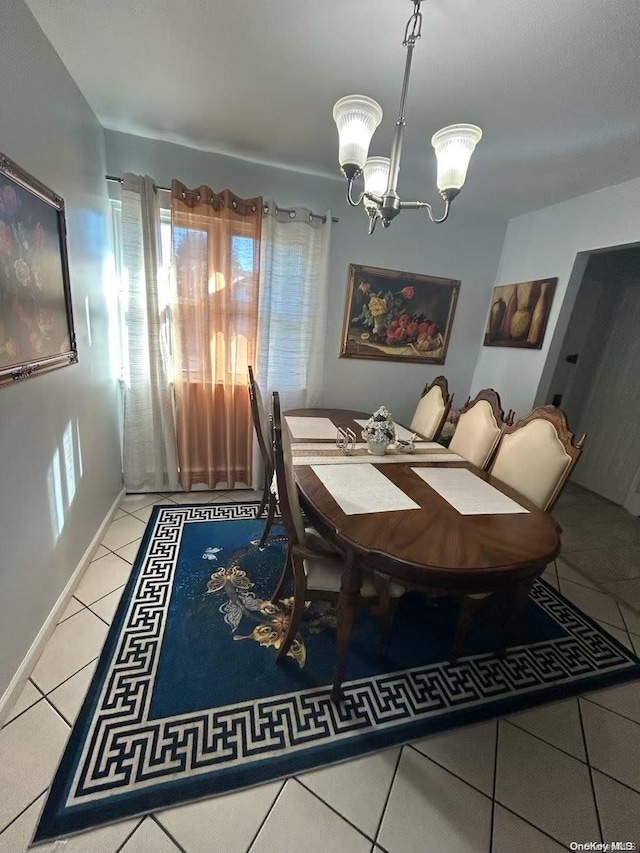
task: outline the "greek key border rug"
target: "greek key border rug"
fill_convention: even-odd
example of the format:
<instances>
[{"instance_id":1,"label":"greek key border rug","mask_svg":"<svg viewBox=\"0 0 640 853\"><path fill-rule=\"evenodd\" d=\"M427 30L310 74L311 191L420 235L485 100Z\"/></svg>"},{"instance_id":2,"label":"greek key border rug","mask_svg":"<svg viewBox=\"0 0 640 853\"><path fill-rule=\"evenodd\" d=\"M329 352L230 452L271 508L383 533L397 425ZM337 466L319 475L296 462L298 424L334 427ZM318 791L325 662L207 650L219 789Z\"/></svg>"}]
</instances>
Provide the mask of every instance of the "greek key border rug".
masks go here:
<instances>
[{"instance_id":1,"label":"greek key border rug","mask_svg":"<svg viewBox=\"0 0 640 853\"><path fill-rule=\"evenodd\" d=\"M277 533L263 552L256 547L264 523L256 518L257 504L235 504L162 506L155 507L88 692L52 784L32 843L42 842L134 816L339 762L462 724L474 722L638 676L639 660L548 584L538 581L508 654L500 660L493 653L496 637L481 626L469 637L469 654L452 666L447 659L456 618L451 602L406 594L394 622L389 649L382 651L376 618L365 610L360 611L352 640L344 701L339 707L329 701L335 640L335 613L326 605L309 605L300 632L284 662L275 664L276 651L286 629L290 599L269 602L284 563L284 538Z\"/></svg>"}]
</instances>

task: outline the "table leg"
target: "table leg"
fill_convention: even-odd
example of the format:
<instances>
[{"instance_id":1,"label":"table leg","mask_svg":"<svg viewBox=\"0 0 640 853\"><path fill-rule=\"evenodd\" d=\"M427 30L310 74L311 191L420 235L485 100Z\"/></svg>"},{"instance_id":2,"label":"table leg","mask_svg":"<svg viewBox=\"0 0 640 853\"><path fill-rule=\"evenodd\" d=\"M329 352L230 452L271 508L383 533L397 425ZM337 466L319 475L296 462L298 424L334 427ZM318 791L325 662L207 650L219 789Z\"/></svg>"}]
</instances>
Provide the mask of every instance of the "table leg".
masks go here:
<instances>
[{"instance_id":1,"label":"table leg","mask_svg":"<svg viewBox=\"0 0 640 853\"><path fill-rule=\"evenodd\" d=\"M535 579L528 579L517 584L511 589L508 595L507 612L503 632L498 652L499 657L505 655L517 621L527 603L528 598Z\"/></svg>"},{"instance_id":2,"label":"table leg","mask_svg":"<svg viewBox=\"0 0 640 853\"><path fill-rule=\"evenodd\" d=\"M362 580L362 572L353 552L349 550L345 556L345 567L343 571L341 589L339 594L336 617L337 625L337 642L335 676L331 693L331 700L336 703L340 701L342 696L341 686L345 676L347 656L349 641L353 626L354 619L359 603Z\"/></svg>"}]
</instances>

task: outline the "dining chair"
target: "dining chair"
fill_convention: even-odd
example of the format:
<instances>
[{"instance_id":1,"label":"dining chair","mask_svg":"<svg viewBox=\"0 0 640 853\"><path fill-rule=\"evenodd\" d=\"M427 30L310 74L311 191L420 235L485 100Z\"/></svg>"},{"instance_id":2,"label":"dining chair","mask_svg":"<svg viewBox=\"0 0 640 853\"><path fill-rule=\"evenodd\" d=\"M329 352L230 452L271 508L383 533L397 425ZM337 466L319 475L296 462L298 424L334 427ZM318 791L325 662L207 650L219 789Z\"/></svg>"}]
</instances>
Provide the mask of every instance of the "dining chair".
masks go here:
<instances>
[{"instance_id":1,"label":"dining chair","mask_svg":"<svg viewBox=\"0 0 640 853\"><path fill-rule=\"evenodd\" d=\"M449 445L449 450L458 454L475 466L484 470L489 464L497 447L503 431L510 423L511 412L505 417L498 393L493 389L483 389L461 409L457 426Z\"/></svg>"},{"instance_id":2,"label":"dining chair","mask_svg":"<svg viewBox=\"0 0 640 853\"><path fill-rule=\"evenodd\" d=\"M449 395L447 381L444 376L439 376L430 383L426 384L410 425L411 429L427 439L435 441L440 436L451 407L453 395Z\"/></svg>"},{"instance_id":3,"label":"dining chair","mask_svg":"<svg viewBox=\"0 0 640 853\"><path fill-rule=\"evenodd\" d=\"M490 468L490 474L515 489L544 511L552 510L583 451L586 434L576 443L563 412L554 406L548 405L536 408L525 417L505 428Z\"/></svg>"},{"instance_id":4,"label":"dining chair","mask_svg":"<svg viewBox=\"0 0 640 853\"><path fill-rule=\"evenodd\" d=\"M267 517L262 535L259 544L260 549L265 546L273 523L276 511L276 499L271 489L274 472L268 422L261 392L254 375L253 369L250 364L248 368L249 382L249 393L252 417L253 423L264 468L264 486L262 498L258 510L257 516L259 519L267 508Z\"/></svg>"},{"instance_id":5,"label":"dining chair","mask_svg":"<svg viewBox=\"0 0 640 853\"><path fill-rule=\"evenodd\" d=\"M278 589L272 600L282 591L283 581L289 569L293 577L294 594L289 626L278 652L277 661L284 660L297 634L307 601L322 600L337 603L342 582L342 576L345 565L345 556L339 552L314 529L305 526L295 480L289 428L282 418L278 392L274 392L272 417L273 455L280 511L288 540L287 561ZM360 592L360 603L371 606L377 605L381 613L385 634L388 634L397 601L405 591L403 587L369 571L363 571L363 580Z\"/></svg>"}]
</instances>

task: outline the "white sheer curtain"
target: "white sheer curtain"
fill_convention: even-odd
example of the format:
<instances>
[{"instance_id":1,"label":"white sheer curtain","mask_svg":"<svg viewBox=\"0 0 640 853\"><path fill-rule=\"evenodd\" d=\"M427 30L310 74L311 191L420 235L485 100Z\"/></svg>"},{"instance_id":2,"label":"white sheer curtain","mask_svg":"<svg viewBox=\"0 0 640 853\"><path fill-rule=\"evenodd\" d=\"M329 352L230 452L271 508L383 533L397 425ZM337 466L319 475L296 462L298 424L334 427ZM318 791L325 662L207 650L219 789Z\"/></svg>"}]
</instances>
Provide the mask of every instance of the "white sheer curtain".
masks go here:
<instances>
[{"instance_id":1,"label":"white sheer curtain","mask_svg":"<svg viewBox=\"0 0 640 853\"><path fill-rule=\"evenodd\" d=\"M311 211L301 208L279 212L274 201L267 203L268 212L263 221L260 267L260 289L256 376L268 413L271 407L271 395L274 390L279 391L282 409L317 406L321 403L327 318L328 269L332 214L328 211L324 217L311 217ZM261 486L263 474L261 461L254 441L253 470L253 486Z\"/></svg>"},{"instance_id":2,"label":"white sheer curtain","mask_svg":"<svg viewBox=\"0 0 640 853\"><path fill-rule=\"evenodd\" d=\"M124 482L127 491L173 491L179 488L176 441L170 384L167 314L162 298L163 287L158 277L161 264L160 215L157 194L152 178L128 173L123 176L122 207L122 281L124 295L123 334L125 397L123 451Z\"/></svg>"},{"instance_id":3,"label":"white sheer curtain","mask_svg":"<svg viewBox=\"0 0 640 853\"><path fill-rule=\"evenodd\" d=\"M272 391L278 390L283 408L319 406L322 393L327 316L328 268L331 227L331 215L328 211L324 218L312 217L310 211L303 208L278 212L274 202L268 202L269 213L264 217L262 234L258 345L257 356L257 378L267 404Z\"/></svg>"}]
</instances>

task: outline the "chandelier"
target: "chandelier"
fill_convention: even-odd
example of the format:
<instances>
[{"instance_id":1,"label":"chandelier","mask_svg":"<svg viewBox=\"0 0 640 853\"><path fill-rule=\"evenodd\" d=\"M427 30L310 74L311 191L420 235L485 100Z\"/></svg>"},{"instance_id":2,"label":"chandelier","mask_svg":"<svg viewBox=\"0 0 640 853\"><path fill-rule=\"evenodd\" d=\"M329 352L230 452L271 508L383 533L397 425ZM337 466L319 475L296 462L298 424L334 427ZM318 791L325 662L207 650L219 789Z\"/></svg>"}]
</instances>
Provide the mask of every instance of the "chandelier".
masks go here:
<instances>
[{"instance_id":1,"label":"chandelier","mask_svg":"<svg viewBox=\"0 0 640 853\"><path fill-rule=\"evenodd\" d=\"M399 109L390 157L367 157L371 139L383 116L382 108L375 100L361 95L346 96L339 100L332 109L339 136L339 160L342 172L347 180L347 200L351 206L358 206L361 202L370 218L369 234L373 233L378 219L386 229L402 210L425 210L433 223L441 223L447 219L452 201L459 193L464 183L470 158L482 135L481 128L471 124L460 124L448 126L435 133L431 141L437 158L437 187L444 201L444 212L440 218L435 218L430 203L418 200L404 200L399 197L397 188L405 127L405 112L413 52L416 42L420 39L422 26L421 0L413 0L414 10L407 23L403 43L407 52ZM356 200L353 196L353 183L361 174L364 178L364 190Z\"/></svg>"}]
</instances>

